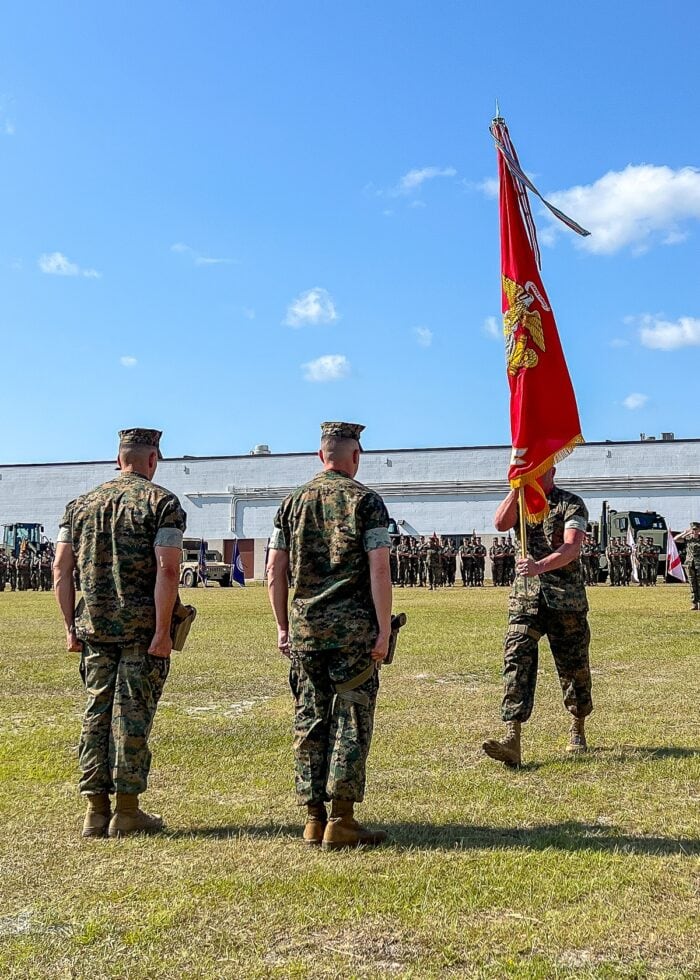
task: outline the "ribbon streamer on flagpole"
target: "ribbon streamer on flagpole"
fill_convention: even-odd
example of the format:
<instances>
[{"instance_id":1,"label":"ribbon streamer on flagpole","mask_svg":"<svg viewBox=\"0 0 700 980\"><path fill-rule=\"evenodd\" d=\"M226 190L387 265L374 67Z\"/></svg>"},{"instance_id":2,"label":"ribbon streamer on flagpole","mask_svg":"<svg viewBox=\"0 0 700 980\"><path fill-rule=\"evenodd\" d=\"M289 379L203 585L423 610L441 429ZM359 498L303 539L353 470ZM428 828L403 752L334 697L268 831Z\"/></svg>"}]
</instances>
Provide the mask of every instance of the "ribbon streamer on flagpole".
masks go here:
<instances>
[{"instance_id":1,"label":"ribbon streamer on flagpole","mask_svg":"<svg viewBox=\"0 0 700 980\"><path fill-rule=\"evenodd\" d=\"M517 155L502 117L496 117L490 127L490 131L497 147L501 152L510 172L518 185L518 195L520 207L527 230L529 240L536 256L538 268L541 268L541 257L535 227L525 187L538 197L551 213L573 231L583 237L589 236L590 232L545 199L525 173L520 165Z\"/></svg>"}]
</instances>

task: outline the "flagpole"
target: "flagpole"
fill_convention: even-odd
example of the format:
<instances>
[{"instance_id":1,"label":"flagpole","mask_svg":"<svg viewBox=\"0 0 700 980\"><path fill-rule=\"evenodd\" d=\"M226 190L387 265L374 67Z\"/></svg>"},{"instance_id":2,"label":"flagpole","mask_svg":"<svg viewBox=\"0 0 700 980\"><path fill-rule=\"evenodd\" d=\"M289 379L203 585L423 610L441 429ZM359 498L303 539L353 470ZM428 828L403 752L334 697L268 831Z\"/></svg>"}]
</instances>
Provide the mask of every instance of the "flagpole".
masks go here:
<instances>
[{"instance_id":1,"label":"flagpole","mask_svg":"<svg viewBox=\"0 0 700 980\"><path fill-rule=\"evenodd\" d=\"M519 524L520 530L521 558L526 560L527 556L526 522L525 499L525 490L524 486L520 486L519 491ZM524 589L526 595L528 588L528 578L524 575Z\"/></svg>"}]
</instances>

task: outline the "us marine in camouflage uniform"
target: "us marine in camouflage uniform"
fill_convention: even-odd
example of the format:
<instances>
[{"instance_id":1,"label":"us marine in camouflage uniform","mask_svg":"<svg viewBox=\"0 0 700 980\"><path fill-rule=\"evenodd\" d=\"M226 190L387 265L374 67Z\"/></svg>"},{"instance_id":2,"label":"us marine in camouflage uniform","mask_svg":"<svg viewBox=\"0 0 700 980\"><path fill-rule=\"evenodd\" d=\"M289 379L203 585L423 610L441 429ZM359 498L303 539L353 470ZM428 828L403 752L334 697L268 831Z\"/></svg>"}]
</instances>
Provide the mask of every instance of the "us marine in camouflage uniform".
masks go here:
<instances>
[{"instance_id":1,"label":"us marine in camouflage uniform","mask_svg":"<svg viewBox=\"0 0 700 980\"><path fill-rule=\"evenodd\" d=\"M653 538L650 535L646 540L646 552L648 564L647 576L649 585L655 587L657 583L658 570L660 551L659 547L654 544Z\"/></svg>"},{"instance_id":2,"label":"us marine in camouflage uniform","mask_svg":"<svg viewBox=\"0 0 700 980\"><path fill-rule=\"evenodd\" d=\"M587 751L583 721L592 710L589 650L590 633L587 621L588 606L579 558L580 549L588 521L587 509L580 498L554 485L554 466L540 478L549 506L549 513L542 524L527 525L527 558L516 561L517 576L509 600L509 623L504 644L504 670L505 688L501 714L507 728L504 740L489 739L482 745L487 755L510 766L521 765L520 725L528 720L533 708L538 666L538 642L543 635L547 635L559 678L565 706L573 717L567 751L576 753ZM518 491L511 491L495 513L494 524L500 532L513 528L519 538Z\"/></svg>"},{"instance_id":3,"label":"us marine in camouflage uniform","mask_svg":"<svg viewBox=\"0 0 700 980\"><path fill-rule=\"evenodd\" d=\"M82 833L84 837L119 836L139 831L160 831L164 821L139 809L138 796L146 789L151 760L148 738L170 665L172 613L177 600L179 572L185 516L175 495L151 482L160 456L158 430L131 429L119 432L119 476L69 503L60 524L54 567L54 589L65 622L68 651L81 653L80 671L88 696L79 746L80 790L89 802ZM75 608L74 568L79 572L83 598ZM110 797L116 792L115 815L110 812Z\"/></svg>"},{"instance_id":4,"label":"us marine in camouflage uniform","mask_svg":"<svg viewBox=\"0 0 700 980\"><path fill-rule=\"evenodd\" d=\"M676 541L686 541L685 570L691 593L691 609L695 611L700 610L700 522L691 522L690 527L685 531L675 536Z\"/></svg>"},{"instance_id":5,"label":"us marine in camouflage uniform","mask_svg":"<svg viewBox=\"0 0 700 980\"><path fill-rule=\"evenodd\" d=\"M464 538L459 549L460 571L463 587L471 586L473 578L473 565L474 561L473 546L470 538Z\"/></svg>"},{"instance_id":6,"label":"us marine in camouflage uniform","mask_svg":"<svg viewBox=\"0 0 700 980\"><path fill-rule=\"evenodd\" d=\"M323 423L320 456L324 470L285 499L275 517L267 568L269 594L278 629L278 648L291 659L290 684L295 701L294 740L296 794L298 803L308 809L303 841L329 849L381 843L387 834L365 830L354 818L354 804L364 799L366 763L370 747L379 681L377 667L387 656L390 637L392 592L389 569L389 516L381 497L354 479L359 466L361 425L341 422ZM330 819L324 804L331 802Z\"/></svg>"},{"instance_id":7,"label":"us marine in camouflage uniform","mask_svg":"<svg viewBox=\"0 0 700 980\"><path fill-rule=\"evenodd\" d=\"M477 536L473 547L474 557L474 584L479 587L483 586L484 581L486 550L481 541L481 537Z\"/></svg>"}]
</instances>

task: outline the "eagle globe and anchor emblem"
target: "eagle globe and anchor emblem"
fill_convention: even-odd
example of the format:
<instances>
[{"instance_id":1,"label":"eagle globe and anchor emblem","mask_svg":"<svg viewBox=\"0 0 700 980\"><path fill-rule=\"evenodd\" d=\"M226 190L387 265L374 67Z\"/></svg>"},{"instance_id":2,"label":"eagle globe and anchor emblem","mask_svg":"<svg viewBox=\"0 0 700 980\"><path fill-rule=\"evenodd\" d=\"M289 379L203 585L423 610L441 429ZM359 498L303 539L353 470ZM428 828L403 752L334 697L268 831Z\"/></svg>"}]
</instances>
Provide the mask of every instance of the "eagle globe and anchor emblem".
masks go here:
<instances>
[{"instance_id":1,"label":"eagle globe and anchor emblem","mask_svg":"<svg viewBox=\"0 0 700 980\"><path fill-rule=\"evenodd\" d=\"M541 315L536 309L530 309L536 300L543 309L549 312L550 308L536 285L530 281L523 286L504 275L502 279L503 289L507 302L507 308L503 315L507 368L508 374L514 378L522 370L536 367L539 361L538 350L545 353L545 341Z\"/></svg>"},{"instance_id":2,"label":"eagle globe and anchor emblem","mask_svg":"<svg viewBox=\"0 0 700 980\"><path fill-rule=\"evenodd\" d=\"M536 367L539 362L539 351L544 353L546 349L541 314L535 309L530 309L536 300L543 309L549 312L550 308L536 285L529 281L523 286L504 275L502 281L508 307L503 315L507 368L508 374L512 377L516 377L520 371ZM527 448L512 447L510 467L515 469L527 467Z\"/></svg>"}]
</instances>

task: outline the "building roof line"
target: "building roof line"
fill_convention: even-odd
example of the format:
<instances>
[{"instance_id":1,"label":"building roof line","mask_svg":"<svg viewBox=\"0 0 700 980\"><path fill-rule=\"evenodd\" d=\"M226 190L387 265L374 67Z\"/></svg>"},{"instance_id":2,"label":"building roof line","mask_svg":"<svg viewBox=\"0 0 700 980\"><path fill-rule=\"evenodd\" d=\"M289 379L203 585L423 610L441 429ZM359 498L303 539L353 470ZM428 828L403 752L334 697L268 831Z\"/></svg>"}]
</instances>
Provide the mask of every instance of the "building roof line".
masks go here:
<instances>
[{"instance_id":1,"label":"building roof line","mask_svg":"<svg viewBox=\"0 0 700 980\"><path fill-rule=\"evenodd\" d=\"M316 449L303 452L273 453L257 454L252 453L215 455L166 457L160 462L172 462L179 463L233 460L309 457L316 455ZM411 447L363 450L363 456L414 453L425 452L429 453L495 450L511 451L511 446L506 444L486 445L419 447ZM700 438L675 438L671 440L606 440L585 442L578 449L597 446L607 448L634 445L646 448L656 446L700 443ZM114 465L114 458L104 460L83 460L61 461L0 463L0 470L5 469L28 467L33 468L59 466Z\"/></svg>"}]
</instances>

